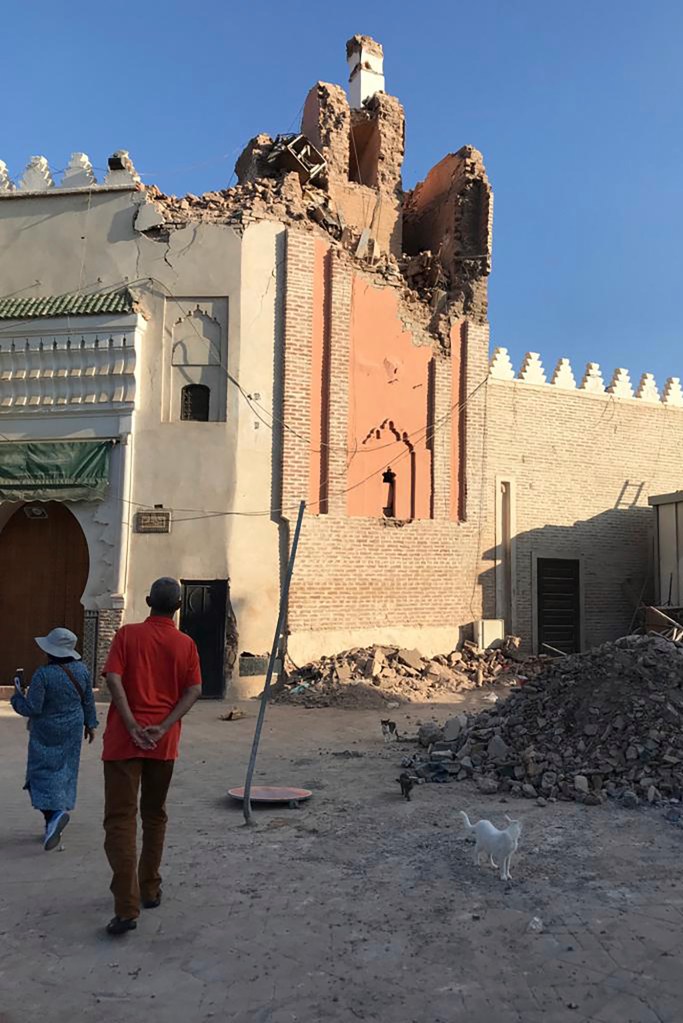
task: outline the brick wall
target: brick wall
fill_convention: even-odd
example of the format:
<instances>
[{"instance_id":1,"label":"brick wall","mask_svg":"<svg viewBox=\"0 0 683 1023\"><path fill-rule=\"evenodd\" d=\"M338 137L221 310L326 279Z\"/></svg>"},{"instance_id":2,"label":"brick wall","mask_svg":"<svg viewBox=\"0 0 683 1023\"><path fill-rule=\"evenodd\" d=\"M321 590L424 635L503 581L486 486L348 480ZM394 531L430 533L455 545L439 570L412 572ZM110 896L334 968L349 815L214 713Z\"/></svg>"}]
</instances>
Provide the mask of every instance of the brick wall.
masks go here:
<instances>
[{"instance_id":1,"label":"brick wall","mask_svg":"<svg viewBox=\"0 0 683 1023\"><path fill-rule=\"evenodd\" d=\"M122 625L123 615L123 609L107 609L98 611L97 634L97 641L96 648L97 652L94 685L102 685L101 672L115 634Z\"/></svg>"},{"instance_id":2,"label":"brick wall","mask_svg":"<svg viewBox=\"0 0 683 1023\"><path fill-rule=\"evenodd\" d=\"M347 516L347 458L350 391L349 348L353 268L333 251L330 255L329 383L328 466L329 477L327 513L320 514L317 505L308 506L289 600L290 635L320 633L320 652L326 649L325 633L373 630L380 641L385 629L451 629L452 644L459 638L459 627L482 615L479 519L471 515L463 523L452 519L450 459L453 437L459 450L461 431L476 441L472 462L464 467L464 476L479 467L486 393L482 388L460 409L457 405L486 378L488 341L487 327L462 324L458 331L458 372L452 373L451 356L435 351L433 380L434 398L433 474L433 518L410 522ZM289 230L288 235L284 395L286 422L305 438L309 437L311 387L321 385L310 376L317 363L311 361L315 254L311 238ZM311 457L309 446L292 432L284 430L284 508L290 507L309 490ZM478 509L482 491L477 477L469 484L467 500ZM461 358L464 376L461 384L459 372Z\"/></svg>"},{"instance_id":3,"label":"brick wall","mask_svg":"<svg viewBox=\"0 0 683 1023\"><path fill-rule=\"evenodd\" d=\"M652 514L646 503L649 495L682 489L683 408L580 391L493 380L488 384L489 412L486 434L486 517L492 519L496 478L511 480L514 488L515 539L515 630L530 641L534 628L535 601L532 589L533 555L544 557L568 556L582 559L585 630L583 646L591 646L616 637L628 629L641 590L647 598L651 591ZM484 584L490 591L494 581L494 557L489 549Z\"/></svg>"},{"instance_id":4,"label":"brick wall","mask_svg":"<svg viewBox=\"0 0 683 1023\"><path fill-rule=\"evenodd\" d=\"M310 407L312 352L315 238L306 233L289 230L287 234L285 270L286 281L284 319L285 340L284 355L283 418L289 429L284 429L282 437L283 450L282 507L286 518L295 518L297 503L308 495L310 483L310 457L309 453L311 434Z\"/></svg>"},{"instance_id":5,"label":"brick wall","mask_svg":"<svg viewBox=\"0 0 683 1023\"><path fill-rule=\"evenodd\" d=\"M432 439L432 518L407 522L348 516L346 498L349 407L351 403L349 329L353 268L331 252L328 295L329 438L327 514L312 505L307 512L290 598L289 627L292 639L305 635L309 652L320 639L318 652L330 652L329 642L354 644L354 633L371 634L377 641L398 630L441 630L455 641L475 618L508 615L509 624L531 647L535 629L534 563L538 557L573 557L582 561L583 647L615 638L628 630L639 595L650 595L652 515L646 502L650 494L681 490L682 406L488 376L488 325L464 320L453 327L450 353L435 351L431 379L434 432ZM285 367L285 418L306 437L310 424L311 377L313 240L290 230L288 248L287 329ZM308 493L311 446L285 432L284 487L290 502ZM501 603L501 527L495 523L501 483L510 483L514 534L507 564L512 566L512 607Z\"/></svg>"}]
</instances>

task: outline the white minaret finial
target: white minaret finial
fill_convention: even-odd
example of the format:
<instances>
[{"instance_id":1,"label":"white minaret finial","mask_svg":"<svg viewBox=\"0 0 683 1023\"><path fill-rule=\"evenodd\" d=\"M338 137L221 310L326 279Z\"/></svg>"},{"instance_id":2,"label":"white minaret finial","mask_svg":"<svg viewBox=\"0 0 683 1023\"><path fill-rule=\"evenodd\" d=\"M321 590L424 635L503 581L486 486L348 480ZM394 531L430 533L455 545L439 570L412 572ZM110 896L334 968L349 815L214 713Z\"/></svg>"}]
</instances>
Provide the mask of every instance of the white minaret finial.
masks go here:
<instances>
[{"instance_id":1,"label":"white minaret finial","mask_svg":"<svg viewBox=\"0 0 683 1023\"><path fill-rule=\"evenodd\" d=\"M351 109L361 109L366 101L380 91L384 91L385 83L383 68L383 50L381 45L368 36L360 35L355 35L346 43L347 60L349 67L349 97Z\"/></svg>"}]
</instances>

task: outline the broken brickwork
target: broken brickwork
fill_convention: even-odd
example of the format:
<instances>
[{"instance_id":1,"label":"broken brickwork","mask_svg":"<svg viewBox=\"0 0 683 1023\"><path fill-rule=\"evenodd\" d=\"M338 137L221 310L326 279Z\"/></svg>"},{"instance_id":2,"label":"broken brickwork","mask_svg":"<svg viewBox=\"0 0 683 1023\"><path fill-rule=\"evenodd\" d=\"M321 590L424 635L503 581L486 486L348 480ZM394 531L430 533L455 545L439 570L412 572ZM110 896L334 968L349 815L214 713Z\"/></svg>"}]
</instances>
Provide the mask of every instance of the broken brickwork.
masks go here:
<instances>
[{"instance_id":1,"label":"broken brickwork","mask_svg":"<svg viewBox=\"0 0 683 1023\"><path fill-rule=\"evenodd\" d=\"M283 386L282 507L287 518L301 497L308 494L309 506L289 603L292 656L307 654L309 642L336 645L335 630L360 636L389 624L422 631L424 647L438 649L455 626L492 610L480 590L481 434L486 413L483 394L469 395L487 373L486 292L491 250L491 191L480 154L469 146L447 157L411 192L405 195L401 178L405 146L405 115L400 101L384 91L382 48L367 37L349 39L350 99L340 86L318 81L306 97L299 134L284 136L255 135L236 162L237 185L222 191L177 199L148 188L147 197L163 219L145 234L164 240L174 230L195 221L230 225L240 234L255 221L272 220L285 224ZM392 480L394 498L387 500L385 478ZM414 565L409 580L401 573L406 561Z\"/></svg>"},{"instance_id":2,"label":"broken brickwork","mask_svg":"<svg viewBox=\"0 0 683 1023\"><path fill-rule=\"evenodd\" d=\"M345 92L340 86L319 82L310 91L305 101L302 118L301 130L321 152L327 161L327 181L348 181L350 134L350 108Z\"/></svg>"},{"instance_id":3,"label":"broken brickwork","mask_svg":"<svg viewBox=\"0 0 683 1023\"><path fill-rule=\"evenodd\" d=\"M467 145L455 154L450 154L431 170L426 179L407 195L404 204L404 245L407 253L425 258L427 252L433 254L440 277L437 284L443 291L446 306L451 316L466 316L483 322L487 315L487 280L491 265L493 198L480 152Z\"/></svg>"},{"instance_id":4,"label":"broken brickwork","mask_svg":"<svg viewBox=\"0 0 683 1023\"><path fill-rule=\"evenodd\" d=\"M249 224L262 220L275 220L310 231L349 255L352 264L400 291L408 320L426 328L447 350L452 323L465 316L482 322L486 317L486 292L491 253L492 195L480 153L468 146L445 158L412 192L404 195L401 177L405 146L405 115L400 101L381 89L366 97L360 106L352 107L342 86L318 81L309 92L304 105L300 135L282 136L255 135L236 162L237 184L224 190L175 198L148 186L145 196L161 215L161 221L144 230L148 236L166 240L169 232L195 222L228 224L241 233ZM353 75L366 74L365 91L375 82L383 82L381 45L359 34L348 41L347 50ZM290 150L306 148L324 161L324 167L307 172L305 159L298 165Z\"/></svg>"},{"instance_id":5,"label":"broken brickwork","mask_svg":"<svg viewBox=\"0 0 683 1023\"><path fill-rule=\"evenodd\" d=\"M99 248L88 245L104 283L113 264L108 247L119 234L124 255L113 262L135 274L149 317L140 366L168 362L166 314L177 294L227 297L226 345L242 398L226 384L228 423L241 425L223 439L208 431L172 480L175 504L215 509L214 479L205 497L181 497L197 452L230 468L218 515L242 498L261 518L248 523L260 564L241 568L240 634L268 635L291 521L302 497L308 504L288 608L289 652L297 664L323 653L380 643L435 653L451 649L475 618L496 616L529 647L538 641L538 564L546 559L578 561L581 645L612 639L629 626L639 594L647 592L651 517L646 497L680 489L683 388L675 377L660 390L650 373L633 379L623 366L610 378L593 362L583 372L562 358L553 373L531 352L516 369L502 347L488 360L487 285L491 262L492 194L480 152L467 145L446 156L408 194L403 192L404 118L401 102L384 91L383 52L365 36L349 41L350 96L338 86L317 82L306 99L300 131L275 136L256 134L236 163L237 184L219 191L176 198L142 185L126 153L113 154L106 179L98 185L85 154L74 154L59 185L43 157L32 160L17 188L0 162L0 203L18 210L61 192L68 213L89 209L91 189L105 198L89 211L101 230ZM24 210L14 233L30 276L7 281L19 294L35 276L36 249L78 252L82 218L30 217ZM240 518L230 519L225 536L210 521L194 546L238 564ZM89 615L84 650L90 662L100 662L121 614L114 610ZM158 273L165 300L140 284L146 272ZM168 410L162 373L155 383L163 419ZM252 490L252 454L259 453L259 498ZM40 240L27 241L27 223L44 224ZM154 392L144 391L144 417L154 417ZM138 613L129 582L126 614ZM116 210L116 232L109 230L108 205ZM260 434L249 442L251 411Z\"/></svg>"}]
</instances>

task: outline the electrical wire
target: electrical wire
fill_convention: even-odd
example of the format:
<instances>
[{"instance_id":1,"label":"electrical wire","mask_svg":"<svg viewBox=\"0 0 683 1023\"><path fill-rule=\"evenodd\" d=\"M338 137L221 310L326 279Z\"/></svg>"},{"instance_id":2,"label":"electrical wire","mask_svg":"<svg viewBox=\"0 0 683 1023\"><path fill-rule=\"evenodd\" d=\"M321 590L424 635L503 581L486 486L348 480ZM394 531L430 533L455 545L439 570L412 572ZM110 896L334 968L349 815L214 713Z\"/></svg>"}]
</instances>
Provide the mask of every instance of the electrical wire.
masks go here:
<instances>
[{"instance_id":1,"label":"electrical wire","mask_svg":"<svg viewBox=\"0 0 683 1023\"><path fill-rule=\"evenodd\" d=\"M423 427L407 433L383 445L357 449L353 452L352 457L359 453L373 454L410 441L416 445L427 438L431 440L442 424L448 421L458 406L456 402L444 415ZM236 378L232 375L221 357L220 365L229 381L233 384L247 404L250 410L261 423L272 432L276 423L295 436L308 447L310 440L298 432L283 419L270 413L261 406L266 415L270 416L272 421L268 422L256 407L255 401ZM111 290L123 286L131 288L144 283L151 283L159 287L170 300L174 302L184 317L187 313L180 301L165 283L151 274L134 280L124 280L106 285L94 290L95 295L99 290ZM340 451L348 455L348 448L324 444L318 449L310 449L310 454L323 454L323 449ZM190 318L189 323L199 339L208 345L208 340L200 334L195 325ZM354 485L353 489L384 470L383 467ZM488 375L477 385L470 398L487 382ZM407 453L407 449L391 460L395 464ZM201 510L185 509L189 512L197 512L202 514ZM224 512L206 513L211 515L225 514ZM328 497L341 495L338 493L329 493ZM254 513L259 515L272 513L268 512ZM15 329L17 325L13 324L11 329ZM74 292L66 292L65 296Z\"/></svg>"},{"instance_id":2,"label":"electrical wire","mask_svg":"<svg viewBox=\"0 0 683 1023\"><path fill-rule=\"evenodd\" d=\"M229 382L235 386L257 419L270 430L274 429L272 421L281 426L307 446L311 441L292 427L283 419L268 411L249 394L237 379L230 372L222 357L218 364L223 369ZM406 438L412 438L419 434L426 434L431 427L427 426L408 433L404 433L400 438L378 447L359 449L357 453L372 453L395 446L404 442ZM187 313L179 300L165 283L157 278L152 276L145 278L160 287L171 301L175 302L180 312L186 317ZM322 442L321 448L309 450L311 454L323 454L325 450L334 450L348 454L348 448L336 445L332 445ZM201 335L193 321L189 319L190 325L199 339L208 346L208 339ZM268 423L256 409L257 404L266 415L271 417L272 422ZM449 412L444 415L448 416L453 411L454 406ZM417 437L416 443L420 441L422 437ZM485 383L485 379L480 383L480 387Z\"/></svg>"},{"instance_id":3,"label":"electrical wire","mask_svg":"<svg viewBox=\"0 0 683 1023\"><path fill-rule=\"evenodd\" d=\"M301 500L297 499L290 505L283 505L278 508L270 508L259 511L243 511L227 510L213 511L164 506L163 510L188 515L188 518L174 518L174 522L194 521L211 518L228 517L263 517L277 515L296 510ZM489 379L487 375L461 402L456 403L449 413L445 413L440 419L439 425L430 426L432 438L445 428L454 411L462 411L482 388L488 384ZM328 492L325 499L344 496L360 487L373 478L383 473L385 467L380 467L353 484L340 490ZM412 454L411 448L407 447L392 461L392 465L398 464ZM149 510L149 504L129 501L123 498L116 498L119 502L143 509ZM308 509L318 507L323 499L307 502Z\"/></svg>"}]
</instances>

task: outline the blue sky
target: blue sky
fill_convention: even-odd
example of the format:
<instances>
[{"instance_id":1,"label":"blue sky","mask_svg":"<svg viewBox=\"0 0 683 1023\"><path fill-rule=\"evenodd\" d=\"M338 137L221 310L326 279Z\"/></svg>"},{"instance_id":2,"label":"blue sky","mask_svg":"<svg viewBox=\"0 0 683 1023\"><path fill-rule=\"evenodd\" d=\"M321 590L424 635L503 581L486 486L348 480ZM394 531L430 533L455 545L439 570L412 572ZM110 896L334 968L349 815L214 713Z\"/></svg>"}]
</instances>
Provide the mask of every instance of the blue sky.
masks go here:
<instances>
[{"instance_id":1,"label":"blue sky","mask_svg":"<svg viewBox=\"0 0 683 1023\"><path fill-rule=\"evenodd\" d=\"M482 150L495 193L494 258L491 292L492 341L509 348L517 365L526 350L539 351L550 370L559 356L568 355L577 371L589 360L601 363L605 377L622 364L637 378L645 370L655 373L660 386L668 375L683 375L680 248L683 235L683 133L681 129L683 6L673 0L582 0L572 5L545 0L497 0L477 5L429 0L416 4L348 0L341 4L266 0L250 5L221 0L150 0L141 6L35 0L8 6L3 15L3 105L0 156L18 176L31 154L45 154L54 170L63 168L72 150L86 151L97 168L115 148L128 148L143 178L174 194L225 187L242 144L259 131L275 133L295 128L307 90L317 79L346 83L344 41L355 32L369 33L384 44L387 88L404 102L407 115L407 151L403 181L408 188L447 152L469 142Z\"/></svg>"}]
</instances>

